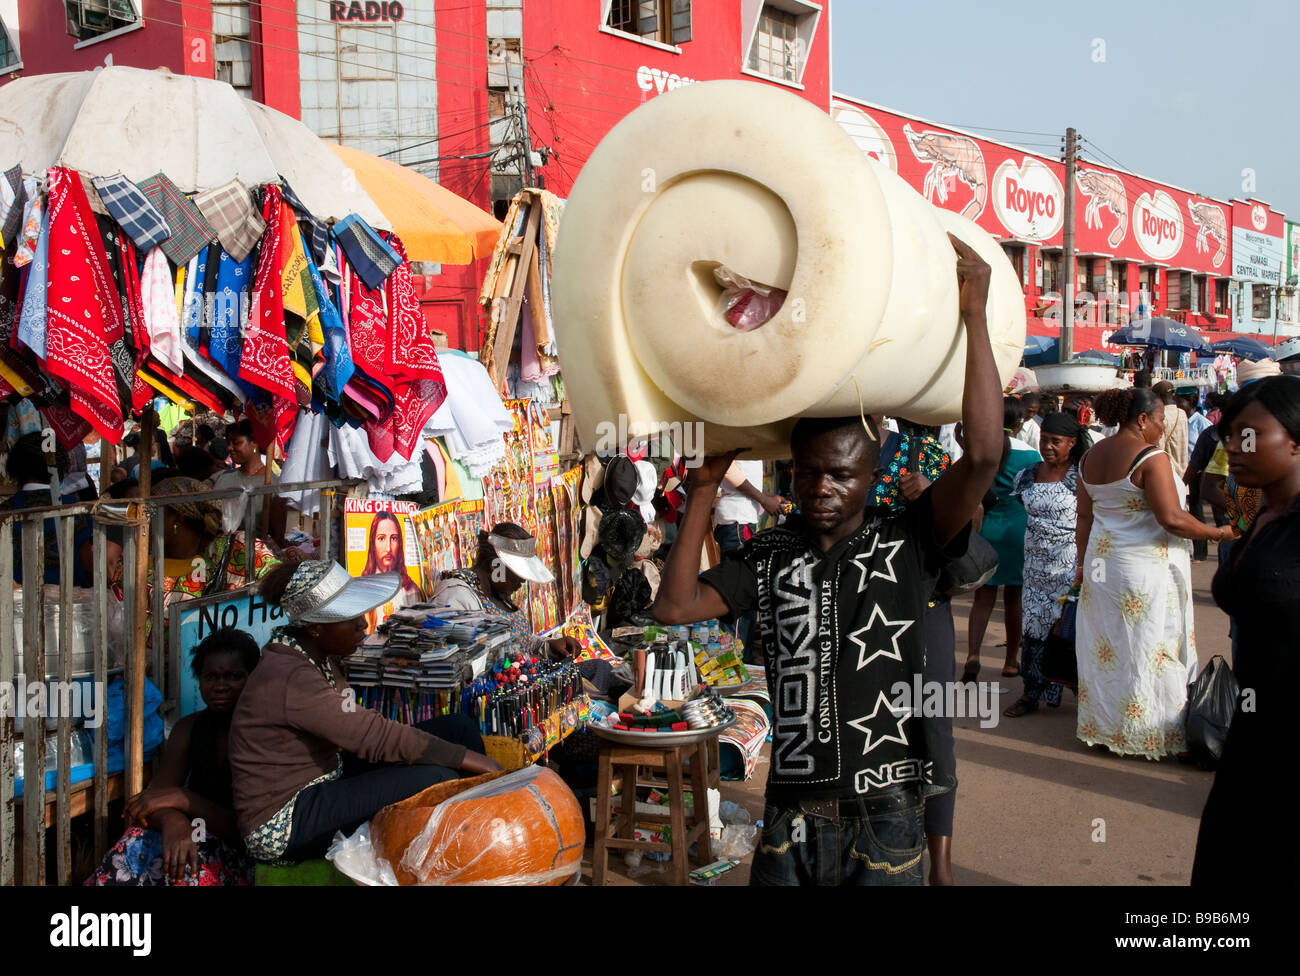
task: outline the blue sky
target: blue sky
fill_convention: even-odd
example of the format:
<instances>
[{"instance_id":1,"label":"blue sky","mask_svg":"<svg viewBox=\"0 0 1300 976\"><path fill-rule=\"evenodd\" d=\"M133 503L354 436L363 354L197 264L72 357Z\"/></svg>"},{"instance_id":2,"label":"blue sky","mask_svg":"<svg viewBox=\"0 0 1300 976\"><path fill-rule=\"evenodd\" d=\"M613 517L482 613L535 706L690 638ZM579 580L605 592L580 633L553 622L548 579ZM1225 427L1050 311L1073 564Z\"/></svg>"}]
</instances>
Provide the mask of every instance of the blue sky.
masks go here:
<instances>
[{"instance_id":1,"label":"blue sky","mask_svg":"<svg viewBox=\"0 0 1300 976\"><path fill-rule=\"evenodd\" d=\"M832 84L835 91L1056 156L1065 127L1073 125L1085 140L1080 151L1103 163L1113 163L1151 178L1222 199L1253 195L1300 221L1300 2L1280 0L1154 2L1098 0L1072 3L932 0L832 0ZM1242 193L1242 169L1255 170L1255 194ZM1105 42L1105 61L1093 61L1094 38Z\"/></svg>"}]
</instances>

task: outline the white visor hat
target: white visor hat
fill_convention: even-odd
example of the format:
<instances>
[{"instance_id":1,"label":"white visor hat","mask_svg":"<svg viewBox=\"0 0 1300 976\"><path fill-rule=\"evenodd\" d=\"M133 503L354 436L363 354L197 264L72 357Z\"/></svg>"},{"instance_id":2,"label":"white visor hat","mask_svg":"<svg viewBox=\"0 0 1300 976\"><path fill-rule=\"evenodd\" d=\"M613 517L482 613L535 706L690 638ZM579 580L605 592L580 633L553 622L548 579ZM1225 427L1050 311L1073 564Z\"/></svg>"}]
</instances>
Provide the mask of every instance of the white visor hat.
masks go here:
<instances>
[{"instance_id":1,"label":"white visor hat","mask_svg":"<svg viewBox=\"0 0 1300 976\"><path fill-rule=\"evenodd\" d=\"M526 581L542 584L553 582L553 575L541 560L537 557L535 552L536 542L534 538L520 539L511 539L495 534L489 534L488 541L503 565L517 576Z\"/></svg>"},{"instance_id":2,"label":"white visor hat","mask_svg":"<svg viewBox=\"0 0 1300 976\"><path fill-rule=\"evenodd\" d=\"M353 578L339 563L312 560L301 563L295 571L279 603L291 624L310 623L331 623L355 618L393 599L400 587L400 575L394 572Z\"/></svg>"}]
</instances>

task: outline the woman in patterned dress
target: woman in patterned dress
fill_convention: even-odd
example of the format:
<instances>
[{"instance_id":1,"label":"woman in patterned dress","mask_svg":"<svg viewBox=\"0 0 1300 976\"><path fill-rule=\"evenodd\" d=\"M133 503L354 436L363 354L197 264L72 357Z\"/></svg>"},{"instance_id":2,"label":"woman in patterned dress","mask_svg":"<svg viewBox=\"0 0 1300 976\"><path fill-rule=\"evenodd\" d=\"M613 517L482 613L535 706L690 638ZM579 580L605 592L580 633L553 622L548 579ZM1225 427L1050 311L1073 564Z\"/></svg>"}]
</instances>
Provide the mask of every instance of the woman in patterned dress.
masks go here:
<instances>
[{"instance_id":1,"label":"woman in patterned dress","mask_svg":"<svg viewBox=\"0 0 1300 976\"><path fill-rule=\"evenodd\" d=\"M1024 544L1024 584L1022 594L1023 619L1020 669L1024 684L1024 695L1002 713L1009 717L1020 717L1036 710L1041 703L1058 708L1061 697L1061 686L1044 680L1042 670L1047 637L1062 611L1061 600L1072 586L1076 569L1075 541L1077 514L1076 488L1079 461L1090 444L1087 432L1069 414L1053 413L1044 421L1040 439L1042 462L1019 471L1012 492L1022 501L1028 518Z\"/></svg>"},{"instance_id":2,"label":"woman in patterned dress","mask_svg":"<svg viewBox=\"0 0 1300 976\"><path fill-rule=\"evenodd\" d=\"M1120 429L1088 452L1081 462L1075 584L1081 584L1076 643L1079 675L1077 737L1087 744L1104 746L1121 755L1143 755L1152 760L1185 751L1184 725L1188 683L1197 672L1188 540L1232 538L1235 528L1206 526L1181 507L1171 464L1158 446L1163 435L1164 405L1149 389L1108 390L1095 400L1100 422Z\"/></svg>"},{"instance_id":3,"label":"woman in patterned dress","mask_svg":"<svg viewBox=\"0 0 1300 976\"><path fill-rule=\"evenodd\" d=\"M1024 539L1027 522L1024 506L1012 491L1015 480L1022 469L1036 465L1042 460L1038 451L1016 438L1013 433L1024 424L1024 406L1017 397L1005 397L1004 402L1004 432L1006 436L1002 463L984 503L984 514L977 531L996 551L998 563L995 573L985 584L974 591L968 627L968 651L961 681L965 683L977 681L980 668L980 652L988 624L995 607L999 588L1003 590L1004 620L1007 638L1002 676L1010 678L1020 675L1018 664L1022 623L1022 590L1024 578Z\"/></svg>"}]
</instances>

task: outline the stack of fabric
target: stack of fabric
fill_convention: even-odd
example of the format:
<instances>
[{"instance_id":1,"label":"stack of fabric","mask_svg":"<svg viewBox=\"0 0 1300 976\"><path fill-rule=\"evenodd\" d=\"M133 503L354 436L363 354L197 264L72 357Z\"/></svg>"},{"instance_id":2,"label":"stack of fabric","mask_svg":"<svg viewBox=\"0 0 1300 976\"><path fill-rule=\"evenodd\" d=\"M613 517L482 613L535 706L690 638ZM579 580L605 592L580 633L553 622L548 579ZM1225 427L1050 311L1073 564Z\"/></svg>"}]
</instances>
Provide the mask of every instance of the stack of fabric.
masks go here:
<instances>
[{"instance_id":1,"label":"stack of fabric","mask_svg":"<svg viewBox=\"0 0 1300 976\"><path fill-rule=\"evenodd\" d=\"M138 184L120 175L90 179L72 169L53 167L39 180L12 170L0 180L0 227L7 255L0 278L0 395L32 396L67 449L93 429L113 444L122 438L125 420L161 393L174 403L226 412L239 404L254 423L260 443L288 446L306 410L323 415L336 430L349 432L337 451L353 455L348 436L362 437L377 462L417 458L423 430L447 396L442 370L416 295L405 250L398 236L376 231L354 213L328 228L304 207L290 186L270 183L250 190L237 180L194 195L183 194L162 172Z\"/></svg>"}]
</instances>

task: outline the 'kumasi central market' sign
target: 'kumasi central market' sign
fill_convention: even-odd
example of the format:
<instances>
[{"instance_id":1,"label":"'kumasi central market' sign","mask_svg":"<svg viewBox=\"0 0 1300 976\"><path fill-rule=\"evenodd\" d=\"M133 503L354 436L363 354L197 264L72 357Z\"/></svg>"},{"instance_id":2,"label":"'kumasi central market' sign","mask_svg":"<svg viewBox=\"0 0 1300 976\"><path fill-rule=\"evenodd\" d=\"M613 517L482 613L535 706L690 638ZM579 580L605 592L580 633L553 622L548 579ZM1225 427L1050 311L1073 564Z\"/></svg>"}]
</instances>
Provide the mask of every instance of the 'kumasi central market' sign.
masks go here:
<instances>
[{"instance_id":1,"label":"'kumasi central market' sign","mask_svg":"<svg viewBox=\"0 0 1300 976\"><path fill-rule=\"evenodd\" d=\"M394 22L402 20L404 15L404 6L396 0L338 0L332 0L329 4L329 17L332 22Z\"/></svg>"}]
</instances>

